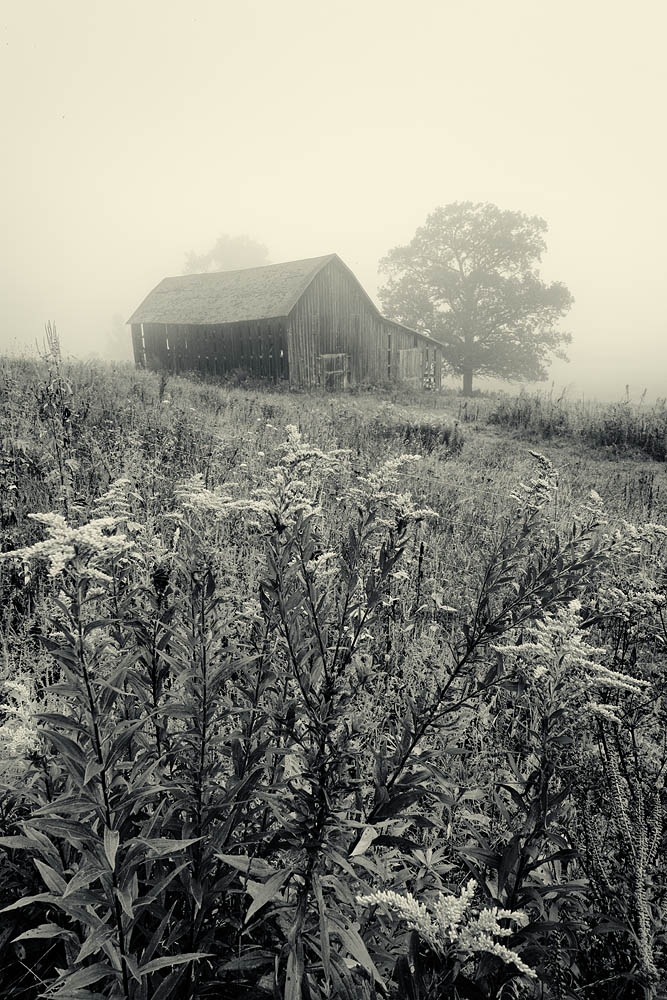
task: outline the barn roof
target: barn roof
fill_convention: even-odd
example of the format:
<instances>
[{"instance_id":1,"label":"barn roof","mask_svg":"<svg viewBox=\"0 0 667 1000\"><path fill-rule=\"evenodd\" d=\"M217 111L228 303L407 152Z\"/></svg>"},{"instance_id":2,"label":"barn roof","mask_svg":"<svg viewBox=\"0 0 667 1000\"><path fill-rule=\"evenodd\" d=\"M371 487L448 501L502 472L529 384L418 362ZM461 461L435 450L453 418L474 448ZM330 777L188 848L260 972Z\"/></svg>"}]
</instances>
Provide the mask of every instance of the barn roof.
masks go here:
<instances>
[{"instance_id":1,"label":"barn roof","mask_svg":"<svg viewBox=\"0 0 667 1000\"><path fill-rule=\"evenodd\" d=\"M239 270L168 277L162 280L150 293L127 322L202 325L214 325L287 316L316 274L337 255L330 255Z\"/></svg>"},{"instance_id":2,"label":"barn roof","mask_svg":"<svg viewBox=\"0 0 667 1000\"><path fill-rule=\"evenodd\" d=\"M306 290L313 279L328 263L336 259L346 268L365 296L371 308L379 315L379 311L351 271L335 253L323 256L238 270L177 276L164 278L148 295L128 320L128 324L222 325L232 323L286 317ZM436 346L440 346L430 337L383 316L383 321L412 333Z\"/></svg>"}]
</instances>

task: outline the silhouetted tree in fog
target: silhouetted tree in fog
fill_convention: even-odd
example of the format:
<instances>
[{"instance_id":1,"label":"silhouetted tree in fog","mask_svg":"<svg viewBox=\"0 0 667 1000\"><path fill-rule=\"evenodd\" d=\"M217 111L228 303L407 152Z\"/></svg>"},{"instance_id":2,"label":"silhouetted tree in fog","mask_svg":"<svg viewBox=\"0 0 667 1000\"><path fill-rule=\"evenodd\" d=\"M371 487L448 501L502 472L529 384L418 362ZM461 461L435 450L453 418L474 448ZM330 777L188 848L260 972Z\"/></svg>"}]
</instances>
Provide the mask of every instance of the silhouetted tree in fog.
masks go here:
<instances>
[{"instance_id":1,"label":"silhouetted tree in fog","mask_svg":"<svg viewBox=\"0 0 667 1000\"><path fill-rule=\"evenodd\" d=\"M234 236L222 234L208 253L198 254L191 251L187 256L184 270L185 274L232 270L264 265L270 263L268 251L265 245L254 240L246 235Z\"/></svg>"},{"instance_id":2,"label":"silhouetted tree in fog","mask_svg":"<svg viewBox=\"0 0 667 1000\"><path fill-rule=\"evenodd\" d=\"M544 235L548 226L543 219L505 210L488 203L457 202L435 209L407 246L395 247L380 263L380 269L389 279L379 293L386 315L420 331L427 331L444 345L444 360L451 371L463 377L463 394L471 395L473 376L493 376L511 380L540 380L546 377L549 354L567 360L562 346L571 341L571 336L556 327L574 301L564 284L542 282L538 266L546 246Z\"/></svg>"}]
</instances>

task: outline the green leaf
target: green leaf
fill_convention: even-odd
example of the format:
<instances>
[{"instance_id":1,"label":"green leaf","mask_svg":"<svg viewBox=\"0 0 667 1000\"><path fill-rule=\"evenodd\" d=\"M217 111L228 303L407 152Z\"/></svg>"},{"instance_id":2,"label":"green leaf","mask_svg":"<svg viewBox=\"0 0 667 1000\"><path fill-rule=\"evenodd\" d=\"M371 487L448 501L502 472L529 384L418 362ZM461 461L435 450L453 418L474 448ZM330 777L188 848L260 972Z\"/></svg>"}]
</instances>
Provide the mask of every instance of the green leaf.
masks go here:
<instances>
[{"instance_id":1,"label":"green leaf","mask_svg":"<svg viewBox=\"0 0 667 1000\"><path fill-rule=\"evenodd\" d=\"M180 840L167 838L153 838L149 839L141 838L137 839L151 849L148 858L157 857L164 857L186 849L204 838L201 837Z\"/></svg>"},{"instance_id":2,"label":"green leaf","mask_svg":"<svg viewBox=\"0 0 667 1000\"><path fill-rule=\"evenodd\" d=\"M102 771L104 770L104 765L94 760L86 765L83 781L83 786L87 785L90 781Z\"/></svg>"},{"instance_id":3,"label":"green leaf","mask_svg":"<svg viewBox=\"0 0 667 1000\"><path fill-rule=\"evenodd\" d=\"M302 1000L302 994L301 983L303 975L303 963L292 948L289 953L287 965L285 985L284 1000Z\"/></svg>"},{"instance_id":4,"label":"green leaf","mask_svg":"<svg viewBox=\"0 0 667 1000\"><path fill-rule=\"evenodd\" d=\"M45 724L78 732L86 736L88 735L86 728L82 723L72 717L67 716L55 713L38 713L34 717Z\"/></svg>"},{"instance_id":5,"label":"green leaf","mask_svg":"<svg viewBox=\"0 0 667 1000\"><path fill-rule=\"evenodd\" d=\"M331 959L330 946L329 927L321 882L315 874L313 877L313 887L319 913L320 947L324 973L326 984L329 984L331 977Z\"/></svg>"},{"instance_id":6,"label":"green leaf","mask_svg":"<svg viewBox=\"0 0 667 1000\"><path fill-rule=\"evenodd\" d=\"M180 1000L182 995L181 984L186 971L183 966L166 976L152 995L151 1000L170 1000L170 998L175 998L175 1000Z\"/></svg>"},{"instance_id":7,"label":"green leaf","mask_svg":"<svg viewBox=\"0 0 667 1000\"><path fill-rule=\"evenodd\" d=\"M145 964L151 959L154 952L158 945L163 939L165 935L165 931L172 917L177 902L175 900L169 909L164 915L152 935L141 956L141 963Z\"/></svg>"},{"instance_id":8,"label":"green leaf","mask_svg":"<svg viewBox=\"0 0 667 1000\"><path fill-rule=\"evenodd\" d=\"M136 982L141 983L142 976L137 963L135 959L126 953L124 959L126 965L131 975Z\"/></svg>"},{"instance_id":9,"label":"green leaf","mask_svg":"<svg viewBox=\"0 0 667 1000\"><path fill-rule=\"evenodd\" d=\"M91 884L98 879L103 870L100 869L82 869L74 874L67 884L63 893L63 898L66 898L72 894L83 888L87 888Z\"/></svg>"},{"instance_id":10,"label":"green leaf","mask_svg":"<svg viewBox=\"0 0 667 1000\"><path fill-rule=\"evenodd\" d=\"M373 842L377 835L376 829L368 825L364 830L357 844L351 852L349 857L354 857L364 853Z\"/></svg>"},{"instance_id":11,"label":"green leaf","mask_svg":"<svg viewBox=\"0 0 667 1000\"><path fill-rule=\"evenodd\" d=\"M135 904L135 909L139 910L151 905L161 894L169 883L182 871L189 866L190 861L185 861L170 872L165 877L152 887L149 893L145 896L137 900Z\"/></svg>"},{"instance_id":12,"label":"green leaf","mask_svg":"<svg viewBox=\"0 0 667 1000\"><path fill-rule=\"evenodd\" d=\"M240 956L231 960L220 967L220 971L239 971L264 968L273 967L275 956L273 952L256 947L257 948L249 948Z\"/></svg>"},{"instance_id":13,"label":"green leaf","mask_svg":"<svg viewBox=\"0 0 667 1000\"><path fill-rule=\"evenodd\" d=\"M115 891L116 895L119 900L124 911L130 918L134 918L133 898L129 888L117 889Z\"/></svg>"}]
</instances>

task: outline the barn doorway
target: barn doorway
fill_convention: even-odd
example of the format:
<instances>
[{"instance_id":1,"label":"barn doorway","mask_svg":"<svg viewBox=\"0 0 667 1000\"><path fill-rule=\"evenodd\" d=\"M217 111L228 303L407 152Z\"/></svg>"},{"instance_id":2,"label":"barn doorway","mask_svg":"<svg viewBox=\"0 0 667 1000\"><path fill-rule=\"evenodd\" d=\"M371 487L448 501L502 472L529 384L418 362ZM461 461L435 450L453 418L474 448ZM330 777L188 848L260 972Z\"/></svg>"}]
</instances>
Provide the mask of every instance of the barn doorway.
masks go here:
<instances>
[{"instance_id":1,"label":"barn doorway","mask_svg":"<svg viewBox=\"0 0 667 1000\"><path fill-rule=\"evenodd\" d=\"M399 351L399 379L414 388L421 389L423 385L424 375L424 360L422 348L403 349Z\"/></svg>"},{"instance_id":2,"label":"barn doorway","mask_svg":"<svg viewBox=\"0 0 667 1000\"><path fill-rule=\"evenodd\" d=\"M350 358L350 354L335 354L319 355L319 383L321 387L329 391L333 391L345 389L349 386Z\"/></svg>"}]
</instances>

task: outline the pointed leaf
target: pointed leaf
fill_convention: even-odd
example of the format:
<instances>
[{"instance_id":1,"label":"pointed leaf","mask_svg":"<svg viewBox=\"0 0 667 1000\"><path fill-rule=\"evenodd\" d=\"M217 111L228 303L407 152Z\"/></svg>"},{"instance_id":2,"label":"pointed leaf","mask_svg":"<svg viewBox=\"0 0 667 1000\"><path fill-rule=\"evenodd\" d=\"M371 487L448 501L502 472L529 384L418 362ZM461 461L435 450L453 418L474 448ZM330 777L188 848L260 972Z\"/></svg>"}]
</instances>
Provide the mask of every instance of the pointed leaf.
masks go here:
<instances>
[{"instance_id":1,"label":"pointed leaf","mask_svg":"<svg viewBox=\"0 0 667 1000\"><path fill-rule=\"evenodd\" d=\"M71 975L66 975L62 982L67 992L78 990L109 976L114 974L107 964L97 963L93 965L86 967Z\"/></svg>"},{"instance_id":2,"label":"pointed leaf","mask_svg":"<svg viewBox=\"0 0 667 1000\"><path fill-rule=\"evenodd\" d=\"M373 842L377 835L376 830L372 827L369 826L364 829L359 841L350 854L349 857L354 857L364 853Z\"/></svg>"},{"instance_id":3,"label":"pointed leaf","mask_svg":"<svg viewBox=\"0 0 667 1000\"><path fill-rule=\"evenodd\" d=\"M82 869L74 874L67 884L63 893L63 899L80 890L86 888L99 878L102 869L92 870L94 869Z\"/></svg>"},{"instance_id":4,"label":"pointed leaf","mask_svg":"<svg viewBox=\"0 0 667 1000\"><path fill-rule=\"evenodd\" d=\"M216 852L215 856L231 867L246 874L256 877L263 877L268 878L276 874L276 870L267 862L260 858L252 858L245 855L231 855Z\"/></svg>"},{"instance_id":5,"label":"pointed leaf","mask_svg":"<svg viewBox=\"0 0 667 1000\"><path fill-rule=\"evenodd\" d=\"M34 863L38 870L45 884L52 892L61 894L65 892L66 887L66 883L63 877L50 866L38 859L33 859Z\"/></svg>"},{"instance_id":6,"label":"pointed leaf","mask_svg":"<svg viewBox=\"0 0 667 1000\"><path fill-rule=\"evenodd\" d=\"M111 830L105 826L104 833L104 851L112 872L115 870L116 855L118 850L120 839L120 835L118 830Z\"/></svg>"},{"instance_id":7,"label":"pointed leaf","mask_svg":"<svg viewBox=\"0 0 667 1000\"><path fill-rule=\"evenodd\" d=\"M15 942L25 940L45 938L44 939L62 936L73 936L72 932L65 929L53 923L44 923L22 933L12 940Z\"/></svg>"},{"instance_id":8,"label":"pointed leaf","mask_svg":"<svg viewBox=\"0 0 667 1000\"><path fill-rule=\"evenodd\" d=\"M153 960L139 967L138 971L141 976L144 976L161 969L167 968L214 956L210 953L188 953L175 956L167 956Z\"/></svg>"},{"instance_id":9,"label":"pointed leaf","mask_svg":"<svg viewBox=\"0 0 667 1000\"><path fill-rule=\"evenodd\" d=\"M244 922L247 924L253 915L267 903L272 900L285 881L292 875L294 869L290 868L275 874L266 883L259 883L249 882L247 890L253 900L251 905L246 914ZM256 892L254 887L257 887Z\"/></svg>"},{"instance_id":10,"label":"pointed leaf","mask_svg":"<svg viewBox=\"0 0 667 1000\"><path fill-rule=\"evenodd\" d=\"M46 892L30 896L23 897L12 903L0 909L0 913L8 912L12 910L20 908L39 902L45 902L54 903L57 901L57 897L52 893L46 893Z\"/></svg>"},{"instance_id":11,"label":"pointed leaf","mask_svg":"<svg viewBox=\"0 0 667 1000\"><path fill-rule=\"evenodd\" d=\"M106 925L98 927L89 934L82 945L78 954L75 959L75 964L78 964L101 949L105 943L111 939L114 933L112 929Z\"/></svg>"}]
</instances>

